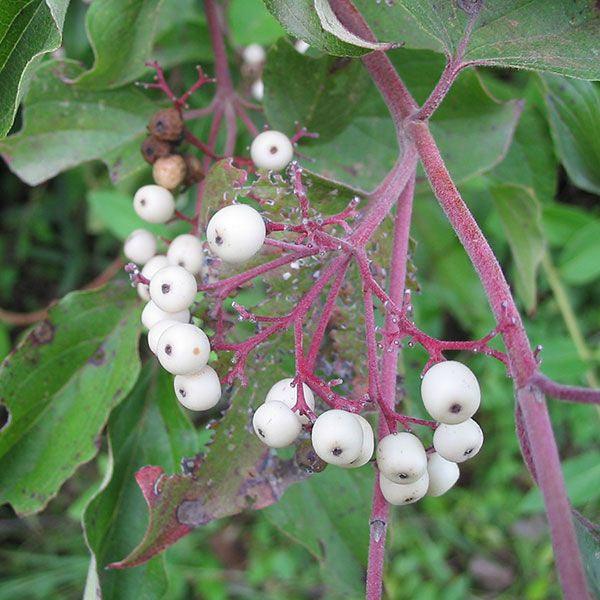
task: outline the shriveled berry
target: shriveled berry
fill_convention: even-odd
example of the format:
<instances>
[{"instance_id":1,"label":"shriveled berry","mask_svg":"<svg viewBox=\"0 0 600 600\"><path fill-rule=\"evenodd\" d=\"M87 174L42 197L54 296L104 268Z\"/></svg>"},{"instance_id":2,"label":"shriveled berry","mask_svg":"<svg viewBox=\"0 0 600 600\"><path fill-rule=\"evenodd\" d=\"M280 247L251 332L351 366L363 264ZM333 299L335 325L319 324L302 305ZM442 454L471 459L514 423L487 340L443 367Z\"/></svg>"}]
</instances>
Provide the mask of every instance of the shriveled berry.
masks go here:
<instances>
[{"instance_id":1,"label":"shriveled berry","mask_svg":"<svg viewBox=\"0 0 600 600\"><path fill-rule=\"evenodd\" d=\"M174 108L163 109L154 114L148 125L148 129L151 134L160 140L167 141L176 141L180 139L183 133L184 123L180 112Z\"/></svg>"},{"instance_id":2,"label":"shriveled berry","mask_svg":"<svg viewBox=\"0 0 600 600\"><path fill-rule=\"evenodd\" d=\"M174 190L184 182L187 171L186 163L183 157L177 154L172 154L160 158L156 160L153 166L153 176L155 183L169 190Z\"/></svg>"},{"instance_id":3,"label":"shriveled berry","mask_svg":"<svg viewBox=\"0 0 600 600\"><path fill-rule=\"evenodd\" d=\"M183 156L185 162L186 168L186 173L184 183L186 186L190 186L201 181L204 177L204 173L201 162L195 155L187 154Z\"/></svg>"},{"instance_id":4,"label":"shriveled berry","mask_svg":"<svg viewBox=\"0 0 600 600\"><path fill-rule=\"evenodd\" d=\"M310 473L321 472L326 468L327 463L320 458L314 449L310 440L304 440L297 446L294 456L294 464Z\"/></svg>"},{"instance_id":5,"label":"shriveled berry","mask_svg":"<svg viewBox=\"0 0 600 600\"><path fill-rule=\"evenodd\" d=\"M168 155L172 153L172 149L170 144L153 136L148 136L142 144L141 149L142 156L148 163L153 164L157 159Z\"/></svg>"}]
</instances>

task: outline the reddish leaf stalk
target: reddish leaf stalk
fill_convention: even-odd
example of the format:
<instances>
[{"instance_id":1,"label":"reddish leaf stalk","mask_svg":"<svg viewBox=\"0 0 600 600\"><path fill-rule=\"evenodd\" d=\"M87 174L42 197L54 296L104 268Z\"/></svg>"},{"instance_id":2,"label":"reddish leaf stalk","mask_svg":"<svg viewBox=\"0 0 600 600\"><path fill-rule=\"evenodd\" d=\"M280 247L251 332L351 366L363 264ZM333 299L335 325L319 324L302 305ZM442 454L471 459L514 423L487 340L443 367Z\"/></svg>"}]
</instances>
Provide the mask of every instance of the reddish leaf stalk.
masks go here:
<instances>
[{"instance_id":1,"label":"reddish leaf stalk","mask_svg":"<svg viewBox=\"0 0 600 600\"><path fill-rule=\"evenodd\" d=\"M394 225L394 234L388 286L390 300L400 306L404 295L408 251L415 179L413 173L398 200ZM375 600L381 597L389 505L382 496L376 471L370 522L369 555L366 588L366 600ZM397 370L399 347L392 346L389 350L383 352L381 372L381 405L389 410L393 411L395 406ZM383 332L389 333L395 328L391 312L386 312ZM378 434L378 440L386 434L386 420L380 419Z\"/></svg>"}]
</instances>

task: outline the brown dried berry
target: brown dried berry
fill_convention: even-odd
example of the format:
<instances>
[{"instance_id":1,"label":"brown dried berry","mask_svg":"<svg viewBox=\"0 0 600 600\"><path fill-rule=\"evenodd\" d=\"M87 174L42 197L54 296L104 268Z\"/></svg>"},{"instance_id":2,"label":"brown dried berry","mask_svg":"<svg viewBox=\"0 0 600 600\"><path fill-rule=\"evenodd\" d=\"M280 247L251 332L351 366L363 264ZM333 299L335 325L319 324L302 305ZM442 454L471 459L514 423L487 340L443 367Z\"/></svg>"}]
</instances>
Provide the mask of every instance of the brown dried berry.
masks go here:
<instances>
[{"instance_id":1,"label":"brown dried berry","mask_svg":"<svg viewBox=\"0 0 600 600\"><path fill-rule=\"evenodd\" d=\"M153 177L156 184L171 190L175 189L184 181L186 173L186 163L182 156L175 154L157 159L153 166Z\"/></svg>"},{"instance_id":2,"label":"brown dried berry","mask_svg":"<svg viewBox=\"0 0 600 600\"><path fill-rule=\"evenodd\" d=\"M160 140L153 136L150 136L143 141L141 148L141 152L144 158L148 163L153 164L157 159L168 155L172 153L171 145L167 142Z\"/></svg>"},{"instance_id":3,"label":"brown dried berry","mask_svg":"<svg viewBox=\"0 0 600 600\"><path fill-rule=\"evenodd\" d=\"M151 119L148 126L149 132L157 138L164 141L176 141L180 140L183 132L184 123L180 112L174 108L159 110Z\"/></svg>"},{"instance_id":4,"label":"brown dried berry","mask_svg":"<svg viewBox=\"0 0 600 600\"><path fill-rule=\"evenodd\" d=\"M310 440L304 440L297 446L294 456L294 461L297 466L311 473L323 471L328 464L318 456L315 451Z\"/></svg>"},{"instance_id":5,"label":"brown dried berry","mask_svg":"<svg viewBox=\"0 0 600 600\"><path fill-rule=\"evenodd\" d=\"M183 157L185 161L186 165L186 176L184 182L187 186L192 185L200 181L204 178L204 174L200 160L194 155L188 154Z\"/></svg>"}]
</instances>

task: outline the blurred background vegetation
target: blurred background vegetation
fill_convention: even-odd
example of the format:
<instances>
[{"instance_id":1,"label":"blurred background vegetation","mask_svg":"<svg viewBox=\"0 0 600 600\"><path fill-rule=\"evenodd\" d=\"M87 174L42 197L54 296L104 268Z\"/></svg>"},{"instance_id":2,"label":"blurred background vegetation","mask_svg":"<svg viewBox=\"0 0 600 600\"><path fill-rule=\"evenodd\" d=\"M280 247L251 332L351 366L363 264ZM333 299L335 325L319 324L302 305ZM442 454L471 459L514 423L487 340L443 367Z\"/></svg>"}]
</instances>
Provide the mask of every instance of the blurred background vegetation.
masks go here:
<instances>
[{"instance_id":1,"label":"blurred background vegetation","mask_svg":"<svg viewBox=\"0 0 600 600\"><path fill-rule=\"evenodd\" d=\"M385 585L388 598L429 600L498 599L551 600L560 597L541 501L522 462L515 434L512 390L500 364L476 355L467 358L482 383L484 399L479 418L487 440L477 459L465 465L458 487L447 495L392 511ZM169 600L208 599L361 598L362 592L346 578L346 568L358 568L354 578L360 584L366 551L370 474L354 472L348 498L328 497L328 471L290 489L279 506L222 520L192 532L166 552ZM32 189L18 180L3 163L0 167L1 210L0 215L0 307L17 314L38 311L68 292L86 285L115 260L128 227L110 217L110 202L131 192L146 174L135 176L113 188L104 165L89 162ZM565 383L598 385L600 328L600 212L597 195L576 187L553 155L548 176L550 191L542 203L542 223L547 249L538 278L537 306L532 307L525 321L533 344L542 343L543 372ZM82 509L98 488L107 465L107 447L104 441L97 459L79 469L42 514L18 520L9 506L0 507L0 600L73 599L82 597L90 557L81 530ZM418 197L412 235L418 243L413 257L422 293L414 297L416 319L424 330L440 337L468 339L486 334L494 324L474 273L433 200L426 193ZM550 402L550 408L572 503L590 519L600 520L600 452L598 448L599 413L595 408ZM158 38L158 54L169 65L179 65L170 75L184 84L193 63L212 60L201 14L191 2L182 2L179 16L165 15ZM489 182L503 180L511 164L504 163L492 174L471 177L461 188L510 276L515 271L502 225L490 201ZM270 45L283 33L258 0L234 0L229 3L231 46L236 47L253 42ZM88 65L94 60L83 29L87 3L72 0L66 20L63 53ZM480 74L491 91L501 99L522 97L535 76L495 71ZM405 350L406 413L418 415L418 374L425 358L419 350ZM14 315L5 315L0 325L0 357L4 357L25 328ZM328 538L326 553L319 545L319 535L309 527L310 513L319 513L318 526ZM305 531L290 517L307 510ZM598 137L590 151L600 157ZM20 116L12 130L21 128Z\"/></svg>"}]
</instances>

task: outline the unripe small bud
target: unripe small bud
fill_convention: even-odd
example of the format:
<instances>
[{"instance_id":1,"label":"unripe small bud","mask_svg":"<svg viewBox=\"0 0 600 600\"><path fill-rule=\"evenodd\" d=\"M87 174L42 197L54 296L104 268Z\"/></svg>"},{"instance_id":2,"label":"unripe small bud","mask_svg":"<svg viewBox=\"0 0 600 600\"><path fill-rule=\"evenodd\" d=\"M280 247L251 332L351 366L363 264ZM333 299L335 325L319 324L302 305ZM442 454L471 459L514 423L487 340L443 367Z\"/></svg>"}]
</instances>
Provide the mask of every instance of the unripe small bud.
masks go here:
<instances>
[{"instance_id":1,"label":"unripe small bud","mask_svg":"<svg viewBox=\"0 0 600 600\"><path fill-rule=\"evenodd\" d=\"M159 110L151 119L148 125L148 131L157 138L164 141L175 141L180 139L183 132L184 123L180 112L174 108Z\"/></svg>"},{"instance_id":2,"label":"unripe small bud","mask_svg":"<svg viewBox=\"0 0 600 600\"><path fill-rule=\"evenodd\" d=\"M168 142L160 140L153 136L148 136L142 144L141 149L142 155L147 162L153 165L157 159L169 155L172 151L171 146Z\"/></svg>"},{"instance_id":3,"label":"unripe small bud","mask_svg":"<svg viewBox=\"0 0 600 600\"><path fill-rule=\"evenodd\" d=\"M172 191L184 182L187 170L185 161L181 155L173 154L168 156L157 159L153 166L153 177L156 184Z\"/></svg>"},{"instance_id":4,"label":"unripe small bud","mask_svg":"<svg viewBox=\"0 0 600 600\"><path fill-rule=\"evenodd\" d=\"M184 182L186 186L190 186L201 181L204 177L204 173L201 162L195 155L187 154L183 156L186 166L186 173L185 177Z\"/></svg>"}]
</instances>

